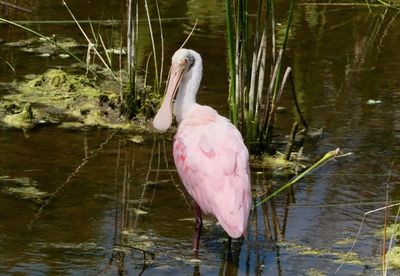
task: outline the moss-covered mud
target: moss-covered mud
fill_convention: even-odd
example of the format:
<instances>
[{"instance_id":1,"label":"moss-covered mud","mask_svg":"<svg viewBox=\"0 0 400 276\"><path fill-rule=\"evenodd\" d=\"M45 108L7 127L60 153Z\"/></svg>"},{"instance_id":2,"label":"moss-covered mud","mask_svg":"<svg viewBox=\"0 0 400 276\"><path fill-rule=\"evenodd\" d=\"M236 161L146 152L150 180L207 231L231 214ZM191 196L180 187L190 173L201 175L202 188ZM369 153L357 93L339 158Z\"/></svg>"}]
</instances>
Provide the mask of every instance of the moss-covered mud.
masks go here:
<instances>
[{"instance_id":1,"label":"moss-covered mud","mask_svg":"<svg viewBox=\"0 0 400 276\"><path fill-rule=\"evenodd\" d=\"M97 80L81 75L73 75L57 69L52 69L41 75L34 77L30 80L23 82L15 82L8 85L8 93L1 98L0 107L0 121L7 126L23 129L29 129L41 124L58 124L62 127L69 127L74 128L88 126L97 126L111 128L133 129L137 128L146 129L145 121L143 119L141 124L134 124L130 121L125 119L120 113L118 92L108 89Z\"/></svg>"},{"instance_id":2,"label":"moss-covered mud","mask_svg":"<svg viewBox=\"0 0 400 276\"><path fill-rule=\"evenodd\" d=\"M252 168L259 170L267 170L271 174L275 176L290 176L297 175L301 171L302 171L306 168L306 164L307 160L299 155L302 155L297 153L292 153L290 160L286 160L282 154L278 152L277 154L273 155L266 154L264 155L252 155L250 159L250 163Z\"/></svg>"}]
</instances>

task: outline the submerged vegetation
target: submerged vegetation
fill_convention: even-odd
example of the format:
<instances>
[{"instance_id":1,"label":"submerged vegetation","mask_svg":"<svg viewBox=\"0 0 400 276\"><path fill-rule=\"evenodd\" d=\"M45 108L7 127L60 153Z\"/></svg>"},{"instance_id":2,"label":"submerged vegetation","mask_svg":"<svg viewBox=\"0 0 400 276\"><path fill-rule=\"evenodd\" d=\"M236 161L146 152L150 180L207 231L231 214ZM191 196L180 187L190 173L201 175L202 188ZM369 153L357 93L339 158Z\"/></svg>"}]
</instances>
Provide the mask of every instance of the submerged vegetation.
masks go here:
<instances>
[{"instance_id":1,"label":"submerged vegetation","mask_svg":"<svg viewBox=\"0 0 400 276\"><path fill-rule=\"evenodd\" d=\"M14 197L15 198L29 201L38 205L43 204L45 200L49 197L48 193L39 189L39 186L37 182L27 177L13 178L9 176L0 176L0 194L4 194L10 197Z\"/></svg>"}]
</instances>

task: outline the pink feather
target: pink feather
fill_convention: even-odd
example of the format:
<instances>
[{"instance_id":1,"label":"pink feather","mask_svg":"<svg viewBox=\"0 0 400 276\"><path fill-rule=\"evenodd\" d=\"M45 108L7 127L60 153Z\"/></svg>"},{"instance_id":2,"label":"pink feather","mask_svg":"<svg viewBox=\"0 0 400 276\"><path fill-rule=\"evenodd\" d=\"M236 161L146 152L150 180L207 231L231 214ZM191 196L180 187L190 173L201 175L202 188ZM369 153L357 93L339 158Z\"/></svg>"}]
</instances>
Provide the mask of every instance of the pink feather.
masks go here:
<instances>
[{"instance_id":1,"label":"pink feather","mask_svg":"<svg viewBox=\"0 0 400 276\"><path fill-rule=\"evenodd\" d=\"M249 154L240 133L229 120L221 116L213 109L196 103L196 97L202 76L202 60L200 55L193 50L181 48L173 54L169 78L163 103L153 121L153 126L160 131L166 131L172 123L172 102L176 94L174 109L179 127L174 139L173 154L176 166L183 183L195 202L196 223L194 245L194 250L198 251L202 223L201 218L201 212L214 215L227 233L233 238L245 236L251 203L251 194L249 160Z\"/></svg>"},{"instance_id":2,"label":"pink feather","mask_svg":"<svg viewBox=\"0 0 400 276\"><path fill-rule=\"evenodd\" d=\"M227 119L219 115L210 107L198 105L187 113L181 123L175 136L173 155L178 172L187 190L200 207L204 213L213 214L227 233L233 238L237 238L245 234L251 202L250 180L248 160L248 151L239 132Z\"/></svg>"}]
</instances>

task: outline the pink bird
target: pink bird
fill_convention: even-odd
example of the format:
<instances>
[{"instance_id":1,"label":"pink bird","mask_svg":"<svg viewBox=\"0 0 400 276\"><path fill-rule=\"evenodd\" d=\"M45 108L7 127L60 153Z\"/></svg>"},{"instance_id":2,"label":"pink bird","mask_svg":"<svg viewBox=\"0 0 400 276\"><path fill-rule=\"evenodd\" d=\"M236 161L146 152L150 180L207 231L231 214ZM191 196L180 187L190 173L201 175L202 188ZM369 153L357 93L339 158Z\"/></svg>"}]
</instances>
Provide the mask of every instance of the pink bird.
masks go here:
<instances>
[{"instance_id":1,"label":"pink bird","mask_svg":"<svg viewBox=\"0 0 400 276\"><path fill-rule=\"evenodd\" d=\"M174 110L178 124L178 129L174 139L173 148L173 156L178 173L185 187L194 200L196 223L193 250L198 252L202 223L202 213L214 215L220 224L230 237L237 238L246 234L247 226L251 203L251 188L250 184L249 153L237 128L227 119L219 115L215 110L210 107L202 105L196 103L196 95L199 88L202 76L202 59L198 53L189 49L178 49L173 56L165 97L161 106L153 121L153 126L160 131L165 131L172 125L172 103L175 95L178 90Z\"/></svg>"}]
</instances>

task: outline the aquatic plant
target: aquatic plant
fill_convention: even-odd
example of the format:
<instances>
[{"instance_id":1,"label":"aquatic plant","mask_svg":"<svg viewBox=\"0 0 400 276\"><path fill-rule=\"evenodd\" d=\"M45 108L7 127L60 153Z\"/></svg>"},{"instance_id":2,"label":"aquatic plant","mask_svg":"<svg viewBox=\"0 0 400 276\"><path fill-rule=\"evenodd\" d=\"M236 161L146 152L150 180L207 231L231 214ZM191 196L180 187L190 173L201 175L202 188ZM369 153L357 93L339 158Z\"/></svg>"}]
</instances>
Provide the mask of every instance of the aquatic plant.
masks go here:
<instances>
[{"instance_id":1,"label":"aquatic plant","mask_svg":"<svg viewBox=\"0 0 400 276\"><path fill-rule=\"evenodd\" d=\"M363 226L367 216L374 213L384 211L384 224L378 235L382 237L382 246L381 259L381 269L382 275L387 275L390 268L391 269L396 269L400 268L399 257L399 247L395 245L396 236L400 235L399 234L398 227L398 221L400 214L400 203L396 201L389 202L387 197L385 204L385 206L365 212L363 216L355 238L350 248L347 253L347 256L340 265L335 272L336 273L342 268L345 263L346 259L351 255L360 236L362 231ZM394 223L389 227L387 227L386 217L388 209L397 207L397 212L395 216ZM388 234L390 237L389 242L386 249L387 239ZM391 173L389 173L387 185L388 186L390 179Z\"/></svg>"},{"instance_id":2,"label":"aquatic plant","mask_svg":"<svg viewBox=\"0 0 400 276\"><path fill-rule=\"evenodd\" d=\"M5 23L24 30L38 37L47 43L59 49L66 54L71 57L86 69L86 73L97 75L94 64L95 60L99 60L102 67L105 68L111 78L117 83L120 88L119 92L121 113L130 119L140 116L149 117L153 116L154 111L160 100L160 95L161 79L163 72L163 54L164 50L160 11L158 7L158 1L155 0L157 11L160 31L161 49L161 58L159 62L156 55L157 47L154 37L154 32L148 6L147 0L139 7L139 1L127 0L128 8L127 45L127 69L128 81L124 80L121 72L126 70L123 67L122 56L125 51L122 40L119 49L109 48L105 43L100 31L95 32L91 20L83 22L88 23L91 31L91 35L88 34L81 25L82 21L77 20L65 1L62 2L85 39L87 43L87 52L85 61L79 57L68 47L59 42L53 37L48 37L28 27L0 17L0 23ZM139 46L138 40L139 32L138 24L139 16L139 8L143 8L146 10L146 17L152 44L152 50L149 56L153 56L154 68L154 82L148 87L146 83L140 82L140 78L138 73L137 54ZM119 67L120 73L118 74L114 68L112 59L113 55L119 55ZM147 63L144 79L147 79L150 71ZM10 63L2 59L11 69L15 70Z\"/></svg>"},{"instance_id":3,"label":"aquatic plant","mask_svg":"<svg viewBox=\"0 0 400 276\"><path fill-rule=\"evenodd\" d=\"M338 158L347 156L353 154L351 153L347 153L345 154L341 153L340 149L338 147L337 149L327 152L321 159L316 162L311 166L302 172L302 173L295 177L287 183L272 193L268 195L256 204L256 206L257 206L266 201L274 197L283 191L289 188L303 178L308 175L315 170L323 166L333 159L337 159Z\"/></svg>"},{"instance_id":4,"label":"aquatic plant","mask_svg":"<svg viewBox=\"0 0 400 276\"><path fill-rule=\"evenodd\" d=\"M157 0L155 0L157 11L160 31L161 49L161 57L160 66L158 65L157 52L152 24L152 18L150 17L147 0L143 2L146 13L146 19L148 23L148 30L151 38L152 48L151 56L153 56L154 68L154 81L152 86L153 91L146 90L146 82L143 87L138 85L138 75L137 54L139 46L138 42L139 32L138 22L139 18L139 2L136 0L128 0L127 3L128 8L127 15L128 20L127 25L127 65L128 81L126 85L123 83L122 79L117 77L117 75L113 72L111 58L107 53L107 49L100 34L96 35L92 27L92 32L94 39L89 39L87 35L81 27L79 23L75 18L72 12L63 0L63 3L76 23L82 33L88 42L88 58L91 51L98 57L105 68L109 71L111 76L121 85L120 98L122 103L121 108L121 112L131 119L139 115L143 115L147 117L151 117L160 99L160 94L161 80L163 68L163 36L160 13ZM105 56L104 58L98 49L101 46ZM146 66L145 79L147 78L148 73L148 66Z\"/></svg>"},{"instance_id":5,"label":"aquatic plant","mask_svg":"<svg viewBox=\"0 0 400 276\"><path fill-rule=\"evenodd\" d=\"M162 29L161 18L158 2L157 0L155 2L158 17L160 36L160 47L161 57L159 63L157 56L157 46L155 42L153 26L149 11L148 2L147 0L144 1L144 5L150 38L151 39L152 51L148 59L146 66L145 75L144 88L138 86L138 68L137 59L139 30L138 26L139 14L139 2L136 0L127 0L128 12L127 16L128 20L127 27L127 42L128 84L122 96L122 100L124 101L123 112L126 113L129 118L133 118L140 113L145 116L150 117L154 115L152 111L148 112L141 113L145 109L148 111L149 104L150 102L150 109L154 111L160 99L160 95L161 83L163 71L164 53L163 33ZM146 83L149 72L149 61L151 56L153 57L154 71L153 75L154 79L151 92L146 89Z\"/></svg>"},{"instance_id":6,"label":"aquatic plant","mask_svg":"<svg viewBox=\"0 0 400 276\"><path fill-rule=\"evenodd\" d=\"M383 6L399 10L400 9L400 5L399 5L398 1L394 1L376 0L365 0L366 3L369 9L371 9L371 6Z\"/></svg>"},{"instance_id":7,"label":"aquatic plant","mask_svg":"<svg viewBox=\"0 0 400 276\"><path fill-rule=\"evenodd\" d=\"M289 80L292 87L294 103L304 127L308 127L300 111L295 92L292 69L288 66L282 79L284 60L289 34L294 6L294 0L290 2L289 12L283 39L280 43L280 51L276 50L277 45L275 25L274 0L257 0L257 10L255 18L255 28L254 35L250 34L248 1L242 0L226 0L227 36L228 62L230 80L229 93L230 116L233 123L237 125L244 135L247 144L251 146L255 145L269 152L275 120L278 102L284 90L285 84ZM271 55L267 53L267 45L271 45Z\"/></svg>"}]
</instances>

